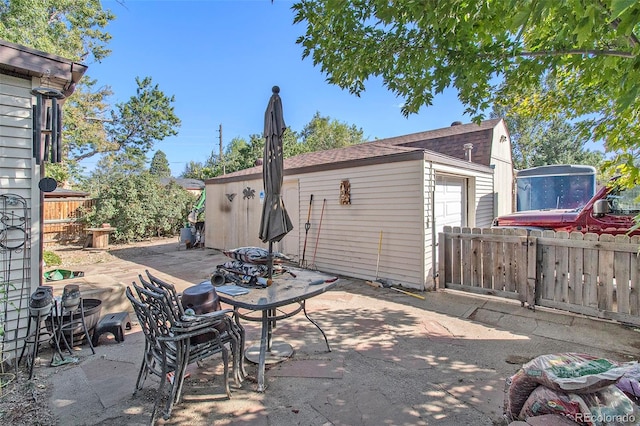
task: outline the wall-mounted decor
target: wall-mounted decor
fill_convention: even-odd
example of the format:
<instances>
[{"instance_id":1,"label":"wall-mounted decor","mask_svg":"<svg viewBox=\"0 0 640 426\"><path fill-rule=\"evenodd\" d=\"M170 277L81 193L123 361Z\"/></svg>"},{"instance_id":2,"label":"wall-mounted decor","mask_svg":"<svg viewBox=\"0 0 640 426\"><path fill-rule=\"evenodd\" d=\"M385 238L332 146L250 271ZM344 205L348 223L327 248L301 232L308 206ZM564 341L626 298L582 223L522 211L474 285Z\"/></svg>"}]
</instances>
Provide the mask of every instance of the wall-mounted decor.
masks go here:
<instances>
[{"instance_id":1,"label":"wall-mounted decor","mask_svg":"<svg viewBox=\"0 0 640 426\"><path fill-rule=\"evenodd\" d=\"M243 191L243 199L251 199L255 198L255 190L250 188L251 187L246 187Z\"/></svg>"},{"instance_id":2,"label":"wall-mounted decor","mask_svg":"<svg viewBox=\"0 0 640 426\"><path fill-rule=\"evenodd\" d=\"M340 204L343 205L347 205L351 204L350 193L350 184L349 180L342 180L340 186Z\"/></svg>"},{"instance_id":3,"label":"wall-mounted decor","mask_svg":"<svg viewBox=\"0 0 640 426\"><path fill-rule=\"evenodd\" d=\"M31 92L36 98L36 103L32 107L32 121L33 155L38 165L43 162L58 163L63 161L61 136L62 128L62 109L59 101L65 98L63 93L56 89L43 87L36 87Z\"/></svg>"},{"instance_id":4,"label":"wall-mounted decor","mask_svg":"<svg viewBox=\"0 0 640 426\"><path fill-rule=\"evenodd\" d=\"M230 193L232 194L226 194L226 196L230 203L231 202L232 202L235 197L238 194L234 193Z\"/></svg>"}]
</instances>

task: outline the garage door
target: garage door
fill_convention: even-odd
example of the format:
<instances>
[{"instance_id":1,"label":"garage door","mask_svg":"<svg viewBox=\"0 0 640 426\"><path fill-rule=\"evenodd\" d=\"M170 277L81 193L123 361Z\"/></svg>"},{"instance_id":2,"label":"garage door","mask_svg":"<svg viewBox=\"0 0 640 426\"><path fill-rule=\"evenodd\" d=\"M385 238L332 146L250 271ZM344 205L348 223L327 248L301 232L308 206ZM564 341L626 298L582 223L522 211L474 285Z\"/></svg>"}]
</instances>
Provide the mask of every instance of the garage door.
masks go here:
<instances>
[{"instance_id":1,"label":"garage door","mask_svg":"<svg viewBox=\"0 0 640 426\"><path fill-rule=\"evenodd\" d=\"M436 228L437 233L441 233L444 226L466 226L467 222L466 213L466 179L447 175L436 175L435 200L434 204Z\"/></svg>"}]
</instances>

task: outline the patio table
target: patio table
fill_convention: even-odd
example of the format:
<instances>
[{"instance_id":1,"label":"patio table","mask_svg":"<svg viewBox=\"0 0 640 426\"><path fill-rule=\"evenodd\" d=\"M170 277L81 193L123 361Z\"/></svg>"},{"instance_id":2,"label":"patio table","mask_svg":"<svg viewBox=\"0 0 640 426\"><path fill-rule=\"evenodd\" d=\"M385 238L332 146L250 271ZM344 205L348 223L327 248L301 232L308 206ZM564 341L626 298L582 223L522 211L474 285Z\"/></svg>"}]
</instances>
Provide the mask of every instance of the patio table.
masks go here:
<instances>
[{"instance_id":1,"label":"patio table","mask_svg":"<svg viewBox=\"0 0 640 426\"><path fill-rule=\"evenodd\" d=\"M329 352L331 351L326 335L317 322L310 318L306 310L306 300L332 289L339 281L337 277L314 271L299 269L289 269L290 273L275 276L271 285L265 288L251 288L248 293L234 296L218 291L220 301L233 307L235 320L240 326L240 319L261 322L261 337L259 346L257 388L257 392L262 392L266 389L265 378L265 365L267 361L267 354L271 355L274 349L272 345L272 332L276 321L294 316L302 311L307 319L322 333ZM289 345L285 343L278 345L278 353L272 354L280 358L290 356L293 352ZM251 349L246 352L251 353Z\"/></svg>"}]
</instances>

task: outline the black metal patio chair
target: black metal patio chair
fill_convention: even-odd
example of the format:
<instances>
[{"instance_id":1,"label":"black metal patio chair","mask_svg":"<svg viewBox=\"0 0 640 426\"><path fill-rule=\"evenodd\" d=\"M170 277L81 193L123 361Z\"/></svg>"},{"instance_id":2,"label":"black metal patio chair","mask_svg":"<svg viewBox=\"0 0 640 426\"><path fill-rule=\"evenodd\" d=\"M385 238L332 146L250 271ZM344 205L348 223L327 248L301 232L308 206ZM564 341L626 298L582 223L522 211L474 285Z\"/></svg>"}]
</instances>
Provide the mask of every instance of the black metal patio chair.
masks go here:
<instances>
[{"instance_id":1,"label":"black metal patio chair","mask_svg":"<svg viewBox=\"0 0 640 426\"><path fill-rule=\"evenodd\" d=\"M220 353L223 361L225 391L228 397L231 396L228 377L228 351L221 338L221 334L216 327L225 322L232 310L221 310L205 316L203 315L191 318L185 317L178 321L174 320L172 310L167 304L164 295L134 284L138 299L133 294L131 288L127 287L125 292L135 312L145 336L145 348L134 395L141 389L147 376L151 374L158 376L160 381L154 406L151 417L151 424L155 423L160 402L164 396L166 383L169 382L169 393L163 415L165 419L169 418L174 404L179 403L187 367L191 363L196 362ZM168 379L169 373L173 373L173 381ZM195 344L195 338L206 336L206 339L198 339Z\"/></svg>"},{"instance_id":2,"label":"black metal patio chair","mask_svg":"<svg viewBox=\"0 0 640 426\"><path fill-rule=\"evenodd\" d=\"M230 343L232 352L233 369L232 369L234 380L237 386L246 378L246 372L244 366L245 330L239 322L228 319L221 326L217 327L221 333L221 338L224 343ZM149 279L148 281L141 275L139 275L139 280L144 287L156 292L163 294L167 302L173 309L173 314L174 318L179 319L185 315L184 307L181 302L180 293L178 293L174 285L155 276L147 270L145 272ZM228 337L227 333L232 333Z\"/></svg>"}]
</instances>

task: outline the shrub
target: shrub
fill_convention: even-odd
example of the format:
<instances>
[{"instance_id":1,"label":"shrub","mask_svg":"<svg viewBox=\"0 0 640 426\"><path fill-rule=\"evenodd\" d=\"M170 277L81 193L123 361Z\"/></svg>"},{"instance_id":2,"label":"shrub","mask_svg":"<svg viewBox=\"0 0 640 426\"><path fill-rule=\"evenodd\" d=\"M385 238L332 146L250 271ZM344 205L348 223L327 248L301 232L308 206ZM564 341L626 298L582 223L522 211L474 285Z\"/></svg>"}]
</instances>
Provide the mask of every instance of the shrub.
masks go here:
<instances>
[{"instance_id":1,"label":"shrub","mask_svg":"<svg viewBox=\"0 0 640 426\"><path fill-rule=\"evenodd\" d=\"M46 265L61 265L62 263L60 256L55 253L51 251L44 251L43 254L43 259Z\"/></svg>"},{"instance_id":2,"label":"shrub","mask_svg":"<svg viewBox=\"0 0 640 426\"><path fill-rule=\"evenodd\" d=\"M158 178L147 172L125 175L119 174L109 177L106 182L101 182L100 189L95 197L96 203L86 217L87 222L93 226L98 226L102 223L109 223L118 230L113 235L116 241L123 242L139 241L154 236L173 236L183 224L191 207L195 201L195 196L173 182L166 186L159 183Z\"/></svg>"}]
</instances>

